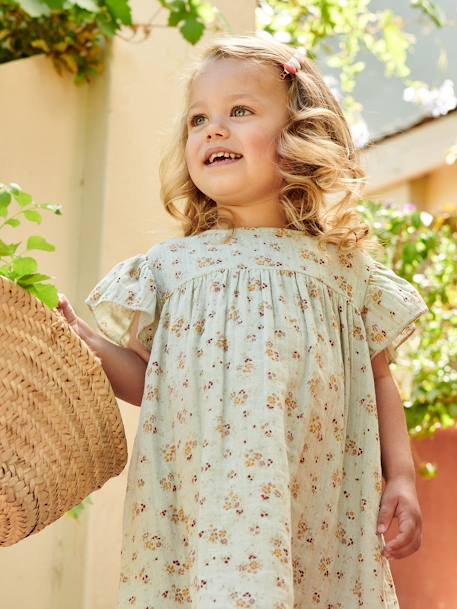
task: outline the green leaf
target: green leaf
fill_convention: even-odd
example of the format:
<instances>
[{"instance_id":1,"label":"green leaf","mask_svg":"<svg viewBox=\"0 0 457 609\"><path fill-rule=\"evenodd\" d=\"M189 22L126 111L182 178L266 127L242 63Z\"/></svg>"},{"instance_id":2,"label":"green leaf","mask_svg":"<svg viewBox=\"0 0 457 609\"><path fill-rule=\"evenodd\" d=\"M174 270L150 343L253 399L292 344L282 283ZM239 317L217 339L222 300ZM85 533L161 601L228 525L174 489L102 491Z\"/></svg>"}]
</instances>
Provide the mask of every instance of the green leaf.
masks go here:
<instances>
[{"instance_id":1,"label":"green leaf","mask_svg":"<svg viewBox=\"0 0 457 609\"><path fill-rule=\"evenodd\" d=\"M25 212L24 210L24 215L27 220L40 224L42 221L42 217L40 213L32 210L26 210Z\"/></svg>"},{"instance_id":2,"label":"green leaf","mask_svg":"<svg viewBox=\"0 0 457 609\"><path fill-rule=\"evenodd\" d=\"M3 241L0 238L0 256L10 256L14 255L17 249L21 242L15 243L7 244Z\"/></svg>"},{"instance_id":3,"label":"green leaf","mask_svg":"<svg viewBox=\"0 0 457 609\"><path fill-rule=\"evenodd\" d=\"M180 31L185 39L192 44L196 44L202 36L205 29L204 25L192 16L189 16L186 20L184 24L180 27Z\"/></svg>"},{"instance_id":4,"label":"green leaf","mask_svg":"<svg viewBox=\"0 0 457 609\"><path fill-rule=\"evenodd\" d=\"M61 211L63 208L63 206L58 204L37 204L37 207L40 208L47 209L51 211L57 215L62 215Z\"/></svg>"},{"instance_id":5,"label":"green leaf","mask_svg":"<svg viewBox=\"0 0 457 609\"><path fill-rule=\"evenodd\" d=\"M32 17L37 18L43 16L47 16L51 14L51 10L45 3L38 0L18 0L18 3L25 12Z\"/></svg>"},{"instance_id":6,"label":"green leaf","mask_svg":"<svg viewBox=\"0 0 457 609\"><path fill-rule=\"evenodd\" d=\"M26 250L36 250L51 251L49 252L55 251L55 246L46 241L43 237L37 236L30 236L27 241Z\"/></svg>"},{"instance_id":7,"label":"green leaf","mask_svg":"<svg viewBox=\"0 0 457 609\"><path fill-rule=\"evenodd\" d=\"M22 206L24 206L28 205L33 202L33 199L31 195L25 192L21 191L20 192L14 193L14 197L17 202Z\"/></svg>"},{"instance_id":8,"label":"green leaf","mask_svg":"<svg viewBox=\"0 0 457 609\"><path fill-rule=\"evenodd\" d=\"M168 20L168 26L171 27L176 27L180 22L184 20L186 16L186 12L171 11Z\"/></svg>"},{"instance_id":9,"label":"green leaf","mask_svg":"<svg viewBox=\"0 0 457 609\"><path fill-rule=\"evenodd\" d=\"M9 226L15 227L19 226L21 224L19 220L14 218L11 218L4 223L7 225L11 225Z\"/></svg>"},{"instance_id":10,"label":"green leaf","mask_svg":"<svg viewBox=\"0 0 457 609\"><path fill-rule=\"evenodd\" d=\"M29 292L41 301L50 308L53 309L57 307L59 303L59 299L57 290L55 286L37 283L31 285L27 288Z\"/></svg>"},{"instance_id":11,"label":"green leaf","mask_svg":"<svg viewBox=\"0 0 457 609\"><path fill-rule=\"evenodd\" d=\"M29 286L29 285L52 278L51 276L48 276L44 274L37 273L33 273L31 274L27 274L22 276L18 279L17 283L23 287Z\"/></svg>"},{"instance_id":12,"label":"green leaf","mask_svg":"<svg viewBox=\"0 0 457 609\"><path fill-rule=\"evenodd\" d=\"M42 0L50 9L58 11L62 10L64 7L64 0Z\"/></svg>"},{"instance_id":13,"label":"green leaf","mask_svg":"<svg viewBox=\"0 0 457 609\"><path fill-rule=\"evenodd\" d=\"M123 25L132 25L132 19L130 6L128 0L105 0L107 6L110 12L116 21L120 21Z\"/></svg>"},{"instance_id":14,"label":"green leaf","mask_svg":"<svg viewBox=\"0 0 457 609\"><path fill-rule=\"evenodd\" d=\"M0 206L4 206L6 207L10 204L11 200L11 195L8 191L4 190L1 192L0 193Z\"/></svg>"},{"instance_id":15,"label":"green leaf","mask_svg":"<svg viewBox=\"0 0 457 609\"><path fill-rule=\"evenodd\" d=\"M99 11L100 9L99 5L93 0L72 0L71 4L74 4L85 10L95 13Z\"/></svg>"},{"instance_id":16,"label":"green leaf","mask_svg":"<svg viewBox=\"0 0 457 609\"><path fill-rule=\"evenodd\" d=\"M422 226L422 222L421 213L417 211L415 211L414 213L413 211L411 218L414 228L418 229Z\"/></svg>"},{"instance_id":17,"label":"green leaf","mask_svg":"<svg viewBox=\"0 0 457 609\"><path fill-rule=\"evenodd\" d=\"M109 38L113 37L119 28L115 21L113 20L111 16L103 13L98 13L95 18L97 25L102 33ZM79 80L83 81L84 80L80 74Z\"/></svg>"},{"instance_id":18,"label":"green leaf","mask_svg":"<svg viewBox=\"0 0 457 609\"><path fill-rule=\"evenodd\" d=\"M19 257L14 259L12 263L13 273L18 277L25 275L29 275L35 273L37 269L37 263L35 259L31 257Z\"/></svg>"}]
</instances>

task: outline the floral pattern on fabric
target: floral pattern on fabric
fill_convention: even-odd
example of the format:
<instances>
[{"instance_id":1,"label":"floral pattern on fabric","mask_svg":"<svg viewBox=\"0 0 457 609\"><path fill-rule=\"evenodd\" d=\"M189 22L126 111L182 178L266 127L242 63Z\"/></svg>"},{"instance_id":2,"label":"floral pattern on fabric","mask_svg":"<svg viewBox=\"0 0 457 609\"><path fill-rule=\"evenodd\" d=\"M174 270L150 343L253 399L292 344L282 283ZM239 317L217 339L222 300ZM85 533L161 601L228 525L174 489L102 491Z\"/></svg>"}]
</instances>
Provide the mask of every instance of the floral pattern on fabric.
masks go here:
<instances>
[{"instance_id":1,"label":"floral pattern on fabric","mask_svg":"<svg viewBox=\"0 0 457 609\"><path fill-rule=\"evenodd\" d=\"M145 254L118 264L100 281L86 300L101 331L122 345L132 322L132 311L142 309L150 353L137 433L133 445L125 500L118 609L399 609L388 560L382 556L383 536L376 533L382 481L376 398L370 358L384 348L393 348L410 329L412 321L428 309L414 288L361 252L341 254L331 245L324 254L313 239L293 229L238 228L231 238L229 230L219 229L160 243Z\"/></svg>"}]
</instances>

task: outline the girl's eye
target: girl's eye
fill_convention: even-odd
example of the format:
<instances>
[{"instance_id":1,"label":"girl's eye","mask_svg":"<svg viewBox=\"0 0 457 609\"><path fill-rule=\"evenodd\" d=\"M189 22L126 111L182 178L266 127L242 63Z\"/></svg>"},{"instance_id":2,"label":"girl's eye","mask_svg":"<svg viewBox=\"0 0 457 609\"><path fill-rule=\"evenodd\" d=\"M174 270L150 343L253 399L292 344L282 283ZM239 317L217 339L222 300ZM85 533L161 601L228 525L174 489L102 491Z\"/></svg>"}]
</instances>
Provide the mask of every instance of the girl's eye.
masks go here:
<instances>
[{"instance_id":1,"label":"girl's eye","mask_svg":"<svg viewBox=\"0 0 457 609\"><path fill-rule=\"evenodd\" d=\"M235 113L239 110L244 111L250 112L251 111L247 108L243 106L235 106L233 109ZM239 116L241 115L237 114L235 115Z\"/></svg>"},{"instance_id":2,"label":"girl's eye","mask_svg":"<svg viewBox=\"0 0 457 609\"><path fill-rule=\"evenodd\" d=\"M232 113L236 116L238 117L245 116L244 112L248 112L251 113L251 111L247 108L243 106L234 106L232 109ZM190 126L195 127L201 126L203 122L200 122L200 119L204 119L207 118L203 115L195 115L191 117L189 122ZM238 112L241 111L241 114Z\"/></svg>"},{"instance_id":3,"label":"girl's eye","mask_svg":"<svg viewBox=\"0 0 457 609\"><path fill-rule=\"evenodd\" d=\"M204 116L202 115L196 115L192 117L191 116L190 122L189 120L191 126L198 126L201 124L197 122L200 118L204 118Z\"/></svg>"}]
</instances>

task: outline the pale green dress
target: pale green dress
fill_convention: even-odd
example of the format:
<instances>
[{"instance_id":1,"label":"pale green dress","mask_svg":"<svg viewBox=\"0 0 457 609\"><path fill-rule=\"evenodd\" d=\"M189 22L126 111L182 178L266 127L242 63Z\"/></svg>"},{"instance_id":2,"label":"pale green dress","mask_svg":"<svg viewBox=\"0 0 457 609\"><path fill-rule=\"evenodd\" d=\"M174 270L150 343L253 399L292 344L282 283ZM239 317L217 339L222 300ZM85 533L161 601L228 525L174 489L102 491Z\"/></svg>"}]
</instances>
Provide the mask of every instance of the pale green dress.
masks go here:
<instances>
[{"instance_id":1,"label":"pale green dress","mask_svg":"<svg viewBox=\"0 0 457 609\"><path fill-rule=\"evenodd\" d=\"M323 255L314 239L290 228L237 228L228 243L229 229L208 230L195 236L164 241L145 253L120 262L93 288L85 302L93 311L99 330L116 343L126 347L135 312L139 310L138 338L150 353L138 428L130 464L124 512L122 557L118 609L398 609L398 603L388 561L381 554L383 539L376 531L382 481L375 391L370 358L388 347L391 352L414 331L414 320L428 309L415 288L364 253L339 255L333 245Z\"/></svg>"}]
</instances>

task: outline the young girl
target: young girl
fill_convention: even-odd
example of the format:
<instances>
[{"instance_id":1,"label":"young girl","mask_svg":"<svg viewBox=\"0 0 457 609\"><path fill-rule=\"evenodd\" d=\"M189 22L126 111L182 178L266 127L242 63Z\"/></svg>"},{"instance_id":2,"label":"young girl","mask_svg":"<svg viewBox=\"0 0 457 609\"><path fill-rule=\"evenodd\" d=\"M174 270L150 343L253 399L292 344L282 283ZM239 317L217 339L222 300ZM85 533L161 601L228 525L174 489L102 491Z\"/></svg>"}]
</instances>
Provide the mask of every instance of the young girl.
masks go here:
<instances>
[{"instance_id":1,"label":"young girl","mask_svg":"<svg viewBox=\"0 0 457 609\"><path fill-rule=\"evenodd\" d=\"M401 401L388 367L396 347L414 331L414 320L428 309L414 287L368 255L368 231L353 209L364 177L342 112L311 61L283 44L248 36L220 38L210 44L190 77L178 141L161 165L162 192L165 209L183 221L184 237L159 243L145 253L120 262L94 287L86 300L105 339L77 317L63 294L60 307L74 328L100 357L117 396L142 407L127 482L118 609L312 609L396 609L398 604L388 559L406 557L420 548L421 516L415 489L415 474ZM385 547L382 535L397 517L400 533ZM340 202L329 204L330 194L344 193ZM174 204L179 200L186 205L182 214Z\"/></svg>"}]
</instances>

